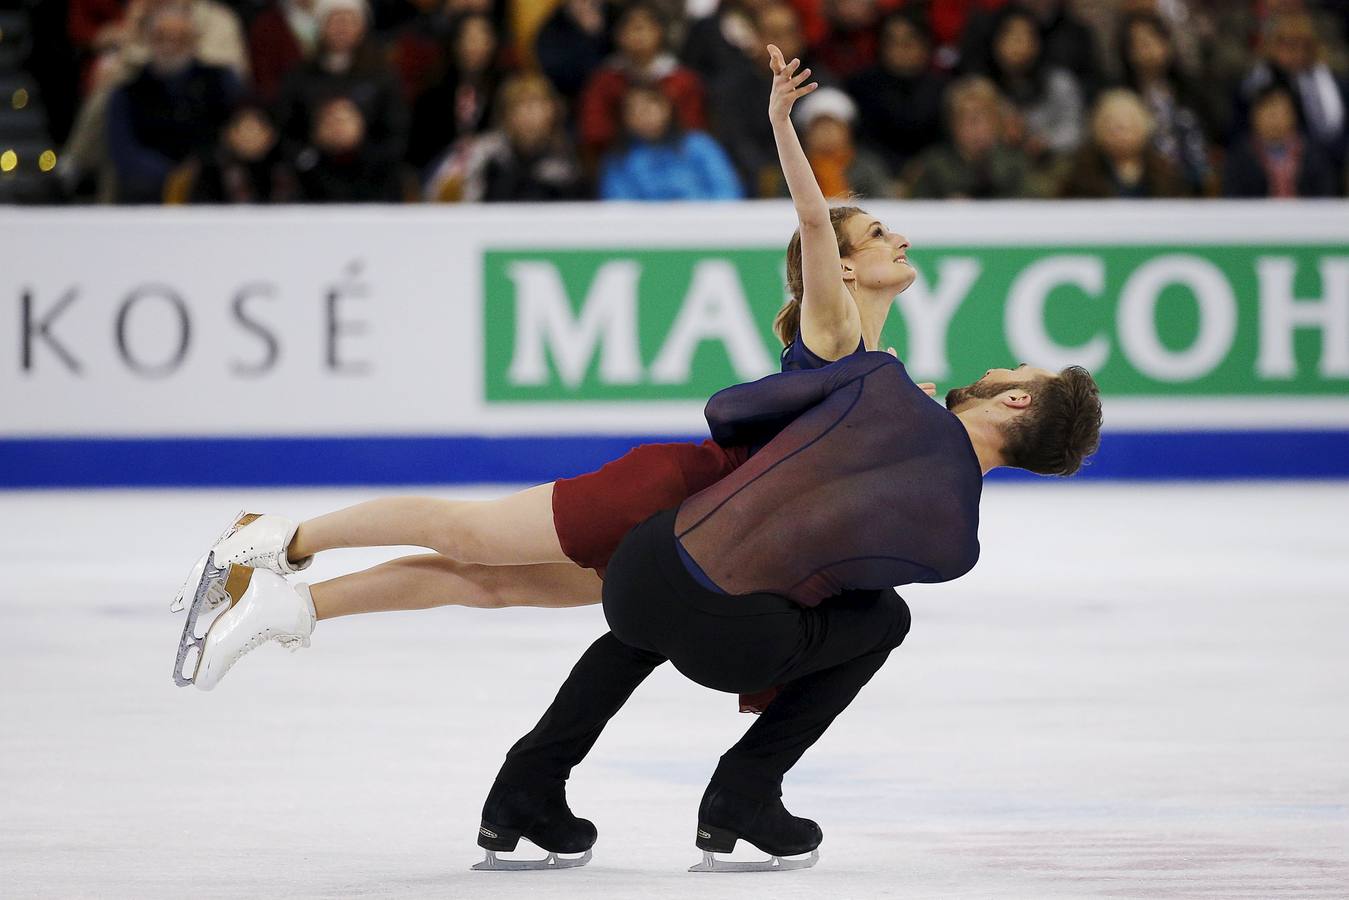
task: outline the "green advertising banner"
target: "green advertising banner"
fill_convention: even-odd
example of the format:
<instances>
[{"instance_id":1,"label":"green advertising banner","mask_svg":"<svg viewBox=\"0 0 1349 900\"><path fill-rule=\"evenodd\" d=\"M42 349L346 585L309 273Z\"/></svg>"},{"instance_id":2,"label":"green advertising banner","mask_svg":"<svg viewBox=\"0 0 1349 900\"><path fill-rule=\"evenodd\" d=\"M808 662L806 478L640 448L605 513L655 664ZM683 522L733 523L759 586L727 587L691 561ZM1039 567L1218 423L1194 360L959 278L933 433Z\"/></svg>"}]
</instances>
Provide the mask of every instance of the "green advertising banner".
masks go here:
<instances>
[{"instance_id":1,"label":"green advertising banner","mask_svg":"<svg viewBox=\"0 0 1349 900\"><path fill-rule=\"evenodd\" d=\"M1107 395L1168 398L1266 395L1316 397L1349 395L1349 249L1342 245L1186 245L1182 246L1003 246L921 247L910 254L921 276L898 298L882 339L897 349L915 378L948 383L971 381L989 367L1025 362L1052 368L1075 363L1090 367ZM776 247L649 249L615 247L583 250L487 250L483 255L486 401L490 402L700 400L726 385L776 371L779 348L771 324L784 298L783 251Z\"/></svg>"}]
</instances>

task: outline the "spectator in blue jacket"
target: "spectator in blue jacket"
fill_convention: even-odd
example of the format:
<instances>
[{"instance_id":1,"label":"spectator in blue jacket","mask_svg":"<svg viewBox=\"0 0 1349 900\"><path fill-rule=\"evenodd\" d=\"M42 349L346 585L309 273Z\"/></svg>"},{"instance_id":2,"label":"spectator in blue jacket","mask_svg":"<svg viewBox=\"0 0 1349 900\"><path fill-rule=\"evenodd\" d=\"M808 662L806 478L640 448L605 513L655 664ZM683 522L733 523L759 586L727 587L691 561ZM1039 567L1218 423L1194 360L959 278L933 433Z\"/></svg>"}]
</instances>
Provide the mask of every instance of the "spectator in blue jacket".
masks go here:
<instances>
[{"instance_id":1,"label":"spectator in blue jacket","mask_svg":"<svg viewBox=\"0 0 1349 900\"><path fill-rule=\"evenodd\" d=\"M712 137L702 131L681 129L675 119L671 101L655 86L635 85L625 93L622 110L625 139L619 149L607 155L602 162L600 176L600 198L606 200L642 200L649 201L738 199L744 196L743 188L728 155Z\"/></svg>"}]
</instances>

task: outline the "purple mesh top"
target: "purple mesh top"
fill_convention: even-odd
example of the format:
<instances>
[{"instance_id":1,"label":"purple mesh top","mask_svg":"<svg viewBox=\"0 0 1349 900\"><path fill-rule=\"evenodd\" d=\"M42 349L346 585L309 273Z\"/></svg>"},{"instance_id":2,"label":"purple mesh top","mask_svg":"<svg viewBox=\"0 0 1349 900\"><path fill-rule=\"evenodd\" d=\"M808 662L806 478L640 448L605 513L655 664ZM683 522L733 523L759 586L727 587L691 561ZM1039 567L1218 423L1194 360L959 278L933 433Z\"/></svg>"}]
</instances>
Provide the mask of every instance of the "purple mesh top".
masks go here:
<instances>
[{"instance_id":1,"label":"purple mesh top","mask_svg":"<svg viewBox=\"0 0 1349 900\"><path fill-rule=\"evenodd\" d=\"M781 368L782 372L815 369L830 365L833 361L823 359L813 352L805 343L798 332L794 340L783 349L780 359ZM859 344L854 353L861 353L866 352L864 340L859 340Z\"/></svg>"},{"instance_id":2,"label":"purple mesh top","mask_svg":"<svg viewBox=\"0 0 1349 900\"><path fill-rule=\"evenodd\" d=\"M731 595L770 591L810 607L845 590L887 588L914 582L939 582L958 578L978 561L978 507L982 486L981 468L961 421L915 386L900 362L885 352L862 352L819 369L781 373L721 391L710 399L705 412L713 438L723 445L763 444L763 448L729 476L683 501L676 518L676 534L687 554L715 585Z\"/></svg>"}]
</instances>

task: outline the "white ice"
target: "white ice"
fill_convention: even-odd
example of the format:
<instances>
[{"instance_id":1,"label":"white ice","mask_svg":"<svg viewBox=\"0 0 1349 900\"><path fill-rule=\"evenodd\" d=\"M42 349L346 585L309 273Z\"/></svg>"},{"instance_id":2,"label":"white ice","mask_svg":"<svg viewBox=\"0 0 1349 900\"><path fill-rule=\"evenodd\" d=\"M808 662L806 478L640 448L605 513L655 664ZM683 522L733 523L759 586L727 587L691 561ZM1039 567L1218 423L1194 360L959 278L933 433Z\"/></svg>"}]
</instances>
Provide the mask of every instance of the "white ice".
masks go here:
<instances>
[{"instance_id":1,"label":"white ice","mask_svg":"<svg viewBox=\"0 0 1349 900\"><path fill-rule=\"evenodd\" d=\"M454 608L322 622L309 649L292 656L273 644L244 659L213 694L174 687L170 676L181 622L166 606L193 559L240 507L304 516L370 496L370 491L0 493L0 897L335 897L358 896L671 898L678 897L985 897L1346 898L1349 887L1349 485L991 485L985 494L981 565L958 583L905 589L915 615L911 637L787 780L787 807L822 823L822 862L812 871L744 876L691 875L696 804L717 757L749 723L729 697L698 688L663 666L612 724L569 787L573 807L600 827L594 862L580 870L519 874L470 872L479 807L506 748L533 725L578 654L604 629L600 609L476 611ZM321 579L386 557L387 551L332 553L307 574Z\"/></svg>"}]
</instances>

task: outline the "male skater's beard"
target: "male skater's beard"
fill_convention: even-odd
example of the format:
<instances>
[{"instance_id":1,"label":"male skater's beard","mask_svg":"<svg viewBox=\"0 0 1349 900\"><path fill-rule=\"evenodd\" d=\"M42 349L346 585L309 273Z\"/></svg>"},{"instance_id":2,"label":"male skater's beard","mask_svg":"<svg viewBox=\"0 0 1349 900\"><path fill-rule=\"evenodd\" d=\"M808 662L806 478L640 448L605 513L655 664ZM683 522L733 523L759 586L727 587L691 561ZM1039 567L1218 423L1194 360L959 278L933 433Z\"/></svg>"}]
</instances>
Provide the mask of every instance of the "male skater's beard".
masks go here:
<instances>
[{"instance_id":1,"label":"male skater's beard","mask_svg":"<svg viewBox=\"0 0 1349 900\"><path fill-rule=\"evenodd\" d=\"M991 399L1006 391L1013 390L1023 390L1033 392L1036 382L1029 381L1010 383L991 383L985 384L981 379L970 385L949 390L945 398L945 404L948 411L953 411L969 401Z\"/></svg>"}]
</instances>

